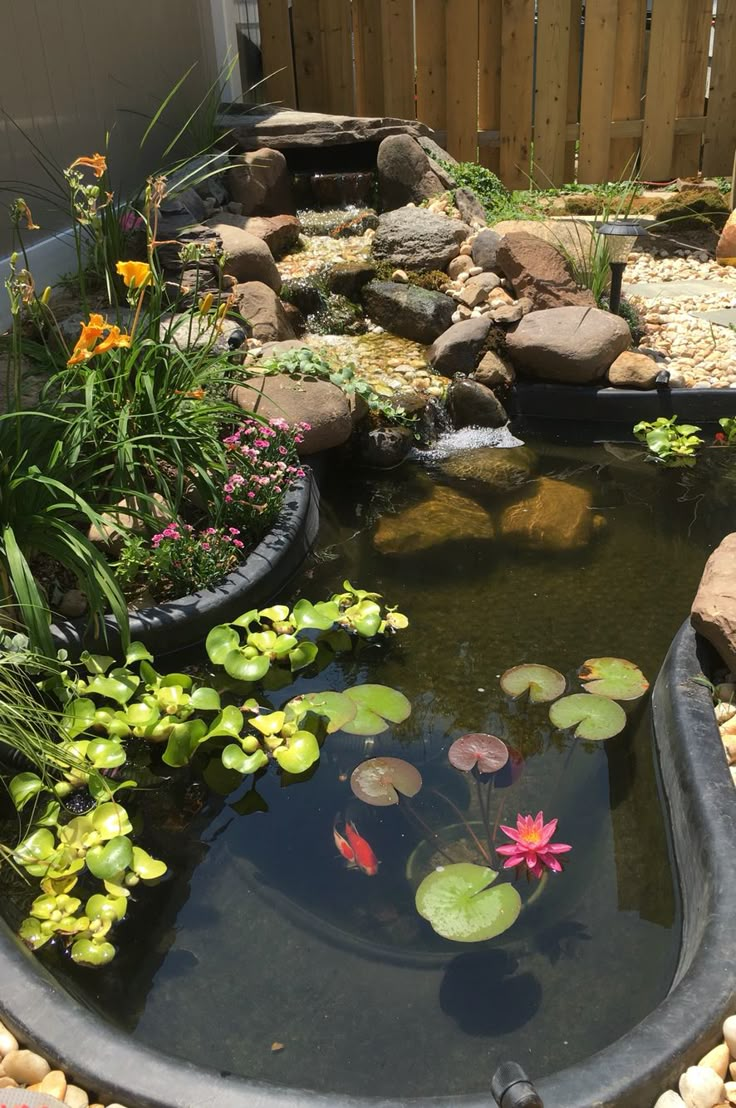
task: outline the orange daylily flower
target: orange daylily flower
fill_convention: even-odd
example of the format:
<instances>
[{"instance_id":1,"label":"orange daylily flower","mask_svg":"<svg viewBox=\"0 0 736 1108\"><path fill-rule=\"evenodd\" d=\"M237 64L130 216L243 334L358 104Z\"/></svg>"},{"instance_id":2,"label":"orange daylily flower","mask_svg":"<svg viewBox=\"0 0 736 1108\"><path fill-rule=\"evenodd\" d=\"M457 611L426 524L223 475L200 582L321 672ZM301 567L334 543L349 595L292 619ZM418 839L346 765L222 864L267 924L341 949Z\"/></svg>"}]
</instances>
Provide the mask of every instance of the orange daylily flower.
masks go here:
<instances>
[{"instance_id":1,"label":"orange daylily flower","mask_svg":"<svg viewBox=\"0 0 736 1108\"><path fill-rule=\"evenodd\" d=\"M112 349L131 346L131 336L121 332L118 326L107 323L99 313L91 313L88 323L82 322L80 336L66 365L71 366L85 362L97 354L104 353Z\"/></svg>"},{"instance_id":2,"label":"orange daylily flower","mask_svg":"<svg viewBox=\"0 0 736 1108\"><path fill-rule=\"evenodd\" d=\"M73 162L69 168L72 169L78 166L90 167L93 170L95 177L100 178L106 171L107 165L105 156L97 153L92 156L86 156L80 157Z\"/></svg>"},{"instance_id":3,"label":"orange daylily flower","mask_svg":"<svg viewBox=\"0 0 736 1108\"><path fill-rule=\"evenodd\" d=\"M129 261L118 261L116 264L116 271L123 279L126 288L139 289L152 282L152 271L150 266L147 262Z\"/></svg>"}]
</instances>

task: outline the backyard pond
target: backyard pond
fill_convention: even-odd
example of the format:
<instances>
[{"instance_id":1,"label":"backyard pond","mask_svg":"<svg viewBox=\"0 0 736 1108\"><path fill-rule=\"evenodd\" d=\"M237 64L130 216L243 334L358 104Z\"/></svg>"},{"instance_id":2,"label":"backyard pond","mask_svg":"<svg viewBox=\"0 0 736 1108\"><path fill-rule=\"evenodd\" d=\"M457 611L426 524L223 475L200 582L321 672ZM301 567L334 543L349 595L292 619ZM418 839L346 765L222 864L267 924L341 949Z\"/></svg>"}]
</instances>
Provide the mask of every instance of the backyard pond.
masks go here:
<instances>
[{"instance_id":1,"label":"backyard pond","mask_svg":"<svg viewBox=\"0 0 736 1108\"><path fill-rule=\"evenodd\" d=\"M564 673L570 692L579 691L578 672L585 659L611 655L634 661L652 684L673 635L689 608L705 559L727 530L733 496L730 451L709 450L696 470L661 470L622 447L570 447L548 439L505 450L481 447L463 432L388 475L335 467L322 475L322 526L319 543L291 598L322 599L345 581L379 592L409 618L409 627L386 642L362 642L315 675L308 669L267 694L274 710L301 692L379 682L401 691L413 706L409 719L376 736L329 734L314 768L286 786L275 772L234 784L217 760L177 771L156 765L139 803L145 818L145 847L169 863L170 877L140 895L117 931L118 956L102 970L83 969L48 947L37 956L86 1004L142 1041L181 1058L270 1083L344 1095L424 1097L483 1092L498 1062L514 1058L536 1079L590 1056L633 1027L664 999L676 971L680 940L679 896L651 739L648 696L629 704L623 733L603 742L583 741L551 725L548 706L506 696L498 681L508 668L533 661ZM483 860L505 839L499 827L540 811L559 822L554 839L570 846L562 872L516 882L523 906L515 925L491 941L454 943L440 936L414 907L417 887L436 867ZM400 758L421 774L422 789L386 806L364 803L350 784L356 766L372 757ZM452 765L447 754L459 736L496 735L512 750L508 764L493 777L466 773ZM5 913L16 925L26 907L20 884L5 885Z\"/></svg>"}]
</instances>

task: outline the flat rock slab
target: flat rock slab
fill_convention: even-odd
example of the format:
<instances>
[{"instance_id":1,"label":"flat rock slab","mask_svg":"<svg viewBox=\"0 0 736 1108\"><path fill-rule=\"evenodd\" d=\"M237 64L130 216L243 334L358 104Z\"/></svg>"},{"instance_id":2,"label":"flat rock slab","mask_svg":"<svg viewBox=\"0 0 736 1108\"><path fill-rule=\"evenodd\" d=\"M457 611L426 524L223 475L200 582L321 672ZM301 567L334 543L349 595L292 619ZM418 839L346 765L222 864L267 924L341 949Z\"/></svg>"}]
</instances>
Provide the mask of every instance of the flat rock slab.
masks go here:
<instances>
[{"instance_id":1,"label":"flat rock slab","mask_svg":"<svg viewBox=\"0 0 736 1108\"><path fill-rule=\"evenodd\" d=\"M704 319L718 326L731 327L736 328L736 307L733 308L719 309L708 311L693 311L688 313L696 317Z\"/></svg>"},{"instance_id":2,"label":"flat rock slab","mask_svg":"<svg viewBox=\"0 0 736 1108\"><path fill-rule=\"evenodd\" d=\"M590 490L551 478L541 477L521 500L505 509L501 516L500 527L501 537L526 550L559 553L583 549L589 544L595 531L602 525L602 517L593 514Z\"/></svg>"},{"instance_id":3,"label":"flat rock slab","mask_svg":"<svg viewBox=\"0 0 736 1108\"><path fill-rule=\"evenodd\" d=\"M299 446L300 457L341 445L347 441L352 431L352 418L348 398L340 388L327 381L301 379L285 373L261 376L254 376L232 389L232 399L243 409L268 419L279 418L286 420L292 429L301 423L309 423L309 429L303 431L304 440Z\"/></svg>"},{"instance_id":4,"label":"flat rock slab","mask_svg":"<svg viewBox=\"0 0 736 1108\"><path fill-rule=\"evenodd\" d=\"M725 537L707 560L691 611L691 622L696 631L712 644L731 671L736 673L736 532Z\"/></svg>"},{"instance_id":5,"label":"flat rock slab","mask_svg":"<svg viewBox=\"0 0 736 1108\"><path fill-rule=\"evenodd\" d=\"M712 280L694 278L689 280L671 281L657 281L637 282L623 285L623 291L626 296L636 296L644 299L683 298L692 298L705 297L721 287ZM724 286L724 291L728 291L728 286ZM733 293L736 297L736 288Z\"/></svg>"},{"instance_id":6,"label":"flat rock slab","mask_svg":"<svg viewBox=\"0 0 736 1108\"><path fill-rule=\"evenodd\" d=\"M242 150L250 151L265 147L280 149L333 146L365 142L379 143L391 135L407 134L417 138L423 136L433 138L434 132L421 122L389 117L359 117L306 112L287 109L262 114L246 112L239 114L223 113L217 117L217 125L231 129L234 139Z\"/></svg>"}]
</instances>

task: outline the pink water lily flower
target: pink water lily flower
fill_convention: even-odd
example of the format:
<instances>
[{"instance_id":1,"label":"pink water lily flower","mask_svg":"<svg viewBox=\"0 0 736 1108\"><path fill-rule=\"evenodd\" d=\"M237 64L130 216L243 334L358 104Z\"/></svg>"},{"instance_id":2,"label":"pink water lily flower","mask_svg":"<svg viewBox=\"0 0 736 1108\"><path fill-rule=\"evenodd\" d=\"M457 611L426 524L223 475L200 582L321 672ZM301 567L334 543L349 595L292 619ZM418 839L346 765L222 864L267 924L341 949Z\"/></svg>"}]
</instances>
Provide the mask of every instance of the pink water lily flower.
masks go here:
<instances>
[{"instance_id":1,"label":"pink water lily flower","mask_svg":"<svg viewBox=\"0 0 736 1108\"><path fill-rule=\"evenodd\" d=\"M554 819L545 824L541 810L534 819L529 815L518 815L516 828L501 825L501 829L514 843L495 848L498 854L506 856L505 869L511 868L525 864L529 873L540 879L547 868L555 872L562 871L562 865L556 856L570 851L572 847L568 844L551 842L559 820Z\"/></svg>"}]
</instances>

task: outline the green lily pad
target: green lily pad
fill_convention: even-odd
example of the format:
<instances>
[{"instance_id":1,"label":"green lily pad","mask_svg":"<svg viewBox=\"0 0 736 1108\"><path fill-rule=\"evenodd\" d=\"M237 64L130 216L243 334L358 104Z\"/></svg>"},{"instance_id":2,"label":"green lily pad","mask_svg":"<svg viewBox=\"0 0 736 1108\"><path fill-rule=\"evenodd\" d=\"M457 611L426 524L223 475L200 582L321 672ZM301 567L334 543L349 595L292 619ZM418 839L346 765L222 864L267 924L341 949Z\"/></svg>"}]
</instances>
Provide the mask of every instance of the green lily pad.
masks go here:
<instances>
[{"instance_id":1,"label":"green lily pad","mask_svg":"<svg viewBox=\"0 0 736 1108\"><path fill-rule=\"evenodd\" d=\"M71 957L78 964L96 967L108 964L115 956L115 948L110 942L97 942L87 939L77 939L71 947Z\"/></svg>"},{"instance_id":2,"label":"green lily pad","mask_svg":"<svg viewBox=\"0 0 736 1108\"><path fill-rule=\"evenodd\" d=\"M317 715L328 718L327 733L334 733L342 729L355 717L357 709L356 702L342 693L327 691L309 693L293 698L286 707L294 716L297 721L301 720L307 712L311 711Z\"/></svg>"},{"instance_id":3,"label":"green lily pad","mask_svg":"<svg viewBox=\"0 0 736 1108\"><path fill-rule=\"evenodd\" d=\"M297 775L305 772L320 758L320 749L316 737L310 732L305 730L297 732L289 738L288 745L277 748L273 754L281 769L289 773Z\"/></svg>"},{"instance_id":4,"label":"green lily pad","mask_svg":"<svg viewBox=\"0 0 736 1108\"><path fill-rule=\"evenodd\" d=\"M259 749L252 754L246 755L242 748L235 744L229 744L222 752L222 763L225 768L243 775L253 774L268 764L268 758L264 751Z\"/></svg>"},{"instance_id":5,"label":"green lily pad","mask_svg":"<svg viewBox=\"0 0 736 1108\"><path fill-rule=\"evenodd\" d=\"M633 663L624 659L612 657L590 658L584 662L579 673L580 679L584 686L586 692L609 697L615 700L634 700L639 698L649 689L649 683L639 668Z\"/></svg>"},{"instance_id":6,"label":"green lily pad","mask_svg":"<svg viewBox=\"0 0 736 1108\"><path fill-rule=\"evenodd\" d=\"M451 764L456 768L468 773L476 766L481 773L494 773L505 766L509 758L509 752L505 742L493 735L478 733L471 733L463 736L453 742L448 751L448 757Z\"/></svg>"},{"instance_id":7,"label":"green lily pad","mask_svg":"<svg viewBox=\"0 0 736 1108\"><path fill-rule=\"evenodd\" d=\"M458 942L480 942L499 936L514 924L521 910L521 897L514 887L507 883L490 889L498 874L489 868L469 863L458 863L439 868L425 878L417 889L415 901L419 914L429 921L435 931L443 937Z\"/></svg>"},{"instance_id":8,"label":"green lily pad","mask_svg":"<svg viewBox=\"0 0 736 1108\"><path fill-rule=\"evenodd\" d=\"M399 691L383 685L365 684L347 689L344 694L358 705L354 718L343 726L345 733L357 735L378 735L388 730L388 721L395 723L403 722L411 714L411 705L407 698Z\"/></svg>"},{"instance_id":9,"label":"green lily pad","mask_svg":"<svg viewBox=\"0 0 736 1108\"><path fill-rule=\"evenodd\" d=\"M114 880L128 869L133 859L133 849L131 841L125 836L120 836L112 839L103 846L95 846L88 850L85 858L87 867L93 876L101 880Z\"/></svg>"},{"instance_id":10,"label":"green lily pad","mask_svg":"<svg viewBox=\"0 0 736 1108\"><path fill-rule=\"evenodd\" d=\"M9 785L10 795L16 810L20 811L30 799L45 789L45 784L36 774L29 772L24 772L13 777Z\"/></svg>"},{"instance_id":11,"label":"green lily pad","mask_svg":"<svg viewBox=\"0 0 736 1108\"><path fill-rule=\"evenodd\" d=\"M626 726L627 718L623 708L613 700L593 693L579 693L562 698L550 706L549 717L552 724L559 729L575 728L574 735L578 738L597 741L608 739L620 733Z\"/></svg>"},{"instance_id":12,"label":"green lily pad","mask_svg":"<svg viewBox=\"0 0 736 1108\"><path fill-rule=\"evenodd\" d=\"M511 668L504 673L500 680L501 688L507 695L516 698L528 691L530 702L535 703L551 702L564 694L566 687L566 681L564 676L557 671L547 666L535 664L523 664Z\"/></svg>"},{"instance_id":13,"label":"green lily pad","mask_svg":"<svg viewBox=\"0 0 736 1108\"><path fill-rule=\"evenodd\" d=\"M217 665L222 665L229 653L240 646L240 637L237 631L230 625L225 624L215 626L208 634L205 641L205 648L210 661Z\"/></svg>"},{"instance_id":14,"label":"green lily pad","mask_svg":"<svg viewBox=\"0 0 736 1108\"><path fill-rule=\"evenodd\" d=\"M366 760L357 766L351 776L350 783L352 791L359 799L374 806L387 806L399 803L399 794L408 797L414 797L422 787L422 776L417 768L405 760L391 757L379 757Z\"/></svg>"}]
</instances>

